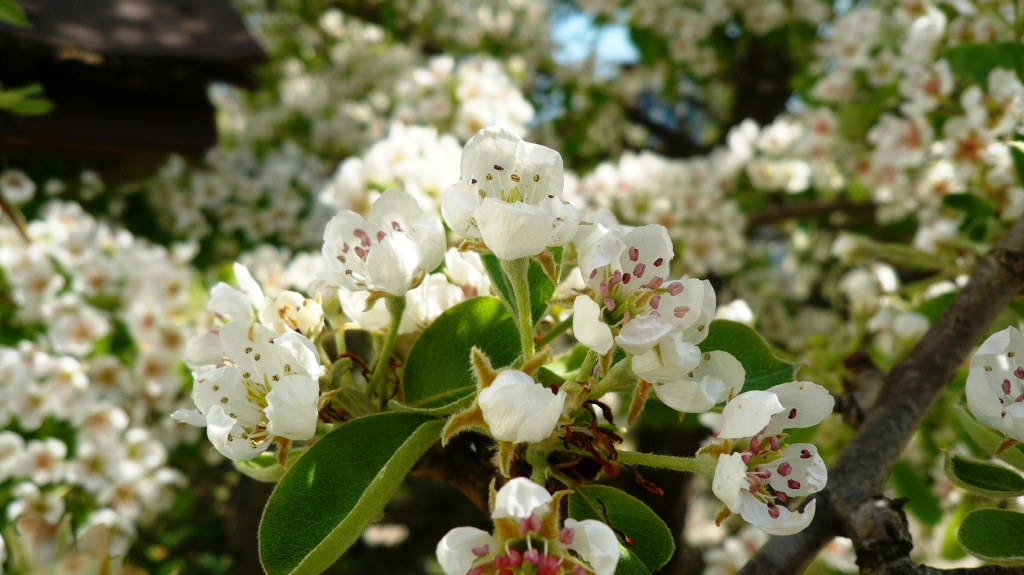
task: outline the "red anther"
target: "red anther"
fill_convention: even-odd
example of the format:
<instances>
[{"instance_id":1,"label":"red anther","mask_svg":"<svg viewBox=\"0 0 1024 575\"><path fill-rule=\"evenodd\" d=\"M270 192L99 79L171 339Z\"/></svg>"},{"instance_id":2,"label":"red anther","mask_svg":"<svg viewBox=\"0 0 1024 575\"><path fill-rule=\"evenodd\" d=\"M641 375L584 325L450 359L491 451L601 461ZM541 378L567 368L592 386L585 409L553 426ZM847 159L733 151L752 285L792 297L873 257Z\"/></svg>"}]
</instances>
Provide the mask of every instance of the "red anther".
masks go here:
<instances>
[{"instance_id":1,"label":"red anther","mask_svg":"<svg viewBox=\"0 0 1024 575\"><path fill-rule=\"evenodd\" d=\"M800 489L801 485L798 481L792 479L787 482L787 484L791 489L796 490Z\"/></svg>"},{"instance_id":2,"label":"red anther","mask_svg":"<svg viewBox=\"0 0 1024 575\"><path fill-rule=\"evenodd\" d=\"M795 419L797 415L797 408L792 408L788 416L788 419Z\"/></svg>"},{"instance_id":3,"label":"red anther","mask_svg":"<svg viewBox=\"0 0 1024 575\"><path fill-rule=\"evenodd\" d=\"M622 272L619 270L615 270L612 276L609 281L609 286L613 286L617 283L621 282L622 278Z\"/></svg>"},{"instance_id":4,"label":"red anther","mask_svg":"<svg viewBox=\"0 0 1024 575\"><path fill-rule=\"evenodd\" d=\"M661 298L660 294L652 297L649 303L649 304L651 308L656 310L660 304L660 300Z\"/></svg>"},{"instance_id":5,"label":"red anther","mask_svg":"<svg viewBox=\"0 0 1024 575\"><path fill-rule=\"evenodd\" d=\"M684 318L687 313L691 308L687 306L676 306L673 311L675 317L680 318Z\"/></svg>"},{"instance_id":6,"label":"red anther","mask_svg":"<svg viewBox=\"0 0 1024 575\"><path fill-rule=\"evenodd\" d=\"M602 299L608 297L609 290L607 281L602 281L599 285L600 294Z\"/></svg>"},{"instance_id":7,"label":"red anther","mask_svg":"<svg viewBox=\"0 0 1024 575\"><path fill-rule=\"evenodd\" d=\"M596 267L590 274L590 279L594 279L596 276L598 272L598 270Z\"/></svg>"},{"instance_id":8,"label":"red anther","mask_svg":"<svg viewBox=\"0 0 1024 575\"><path fill-rule=\"evenodd\" d=\"M756 437L752 437L749 444L750 450L752 454L756 456L760 453L759 443Z\"/></svg>"},{"instance_id":9,"label":"red anther","mask_svg":"<svg viewBox=\"0 0 1024 575\"><path fill-rule=\"evenodd\" d=\"M355 252L360 259L366 259L368 252L366 249L361 246L356 246L354 249Z\"/></svg>"},{"instance_id":10,"label":"red anther","mask_svg":"<svg viewBox=\"0 0 1024 575\"><path fill-rule=\"evenodd\" d=\"M523 559L521 554L517 550L513 549L509 549L507 553L509 558L509 567L516 567L521 565Z\"/></svg>"},{"instance_id":11,"label":"red anther","mask_svg":"<svg viewBox=\"0 0 1024 575\"><path fill-rule=\"evenodd\" d=\"M391 223L394 231L402 232L404 231L398 221L392 221Z\"/></svg>"},{"instance_id":12,"label":"red anther","mask_svg":"<svg viewBox=\"0 0 1024 575\"><path fill-rule=\"evenodd\" d=\"M525 534L539 531L541 527L541 522L539 516L534 513L528 517L520 519L518 526L519 535L525 535Z\"/></svg>"},{"instance_id":13,"label":"red anther","mask_svg":"<svg viewBox=\"0 0 1024 575\"><path fill-rule=\"evenodd\" d=\"M638 263L635 267L633 271L633 275L637 278L641 278L646 269L646 265L643 263Z\"/></svg>"},{"instance_id":14,"label":"red anther","mask_svg":"<svg viewBox=\"0 0 1024 575\"><path fill-rule=\"evenodd\" d=\"M609 298L605 298L604 300L604 304L607 310L612 312L615 308L615 302L613 299Z\"/></svg>"},{"instance_id":15,"label":"red anther","mask_svg":"<svg viewBox=\"0 0 1024 575\"><path fill-rule=\"evenodd\" d=\"M1014 371L1014 375L1019 379L1024 379L1024 367L1017 367Z\"/></svg>"},{"instance_id":16,"label":"red anther","mask_svg":"<svg viewBox=\"0 0 1024 575\"><path fill-rule=\"evenodd\" d=\"M771 471L763 467L756 467L755 470L756 474L763 479L769 479L772 475Z\"/></svg>"},{"instance_id":17,"label":"red anther","mask_svg":"<svg viewBox=\"0 0 1024 575\"><path fill-rule=\"evenodd\" d=\"M536 565L540 562L541 556L540 551L536 548L532 548L523 553L523 560L528 563Z\"/></svg>"},{"instance_id":18,"label":"red anther","mask_svg":"<svg viewBox=\"0 0 1024 575\"><path fill-rule=\"evenodd\" d=\"M378 241L379 242L383 241L383 240L386 236L386 235L384 231L379 231L376 233L376 237Z\"/></svg>"},{"instance_id":19,"label":"red anther","mask_svg":"<svg viewBox=\"0 0 1024 575\"><path fill-rule=\"evenodd\" d=\"M659 258L655 260L654 264L656 267L660 267L664 262L664 260L663 258Z\"/></svg>"},{"instance_id":20,"label":"red anther","mask_svg":"<svg viewBox=\"0 0 1024 575\"><path fill-rule=\"evenodd\" d=\"M349 245L345 242L343 242L342 251L344 253L348 253L349 249L350 249Z\"/></svg>"},{"instance_id":21,"label":"red anther","mask_svg":"<svg viewBox=\"0 0 1024 575\"><path fill-rule=\"evenodd\" d=\"M631 281L632 277L629 273L625 273L624 275L623 273L622 280L623 284L627 284Z\"/></svg>"},{"instance_id":22,"label":"red anther","mask_svg":"<svg viewBox=\"0 0 1024 575\"><path fill-rule=\"evenodd\" d=\"M780 491L776 491L775 494L776 498L781 502L786 502L787 498L786 494L785 493Z\"/></svg>"},{"instance_id":23,"label":"red anther","mask_svg":"<svg viewBox=\"0 0 1024 575\"><path fill-rule=\"evenodd\" d=\"M505 568L500 570L497 574L498 575L514 575L514 573L511 569L507 568Z\"/></svg>"},{"instance_id":24,"label":"red anther","mask_svg":"<svg viewBox=\"0 0 1024 575\"><path fill-rule=\"evenodd\" d=\"M1024 401L1024 393L1023 393L1017 397L1014 401L1014 403Z\"/></svg>"},{"instance_id":25,"label":"red anther","mask_svg":"<svg viewBox=\"0 0 1024 575\"><path fill-rule=\"evenodd\" d=\"M510 564L509 558L503 554L502 554L495 557L493 561L495 568L499 570L509 566Z\"/></svg>"},{"instance_id":26,"label":"red anther","mask_svg":"<svg viewBox=\"0 0 1024 575\"><path fill-rule=\"evenodd\" d=\"M1004 394L1009 395L1011 392L1011 383L1009 379L1004 379L1001 386L1002 390Z\"/></svg>"},{"instance_id":27,"label":"red anther","mask_svg":"<svg viewBox=\"0 0 1024 575\"><path fill-rule=\"evenodd\" d=\"M785 477L789 476L792 472L792 466L789 462L785 462L778 466L777 470L780 476Z\"/></svg>"},{"instance_id":28,"label":"red anther","mask_svg":"<svg viewBox=\"0 0 1024 575\"><path fill-rule=\"evenodd\" d=\"M769 514L771 518L776 519L780 517L780 511L778 507L774 504L770 502L768 504Z\"/></svg>"},{"instance_id":29,"label":"red anther","mask_svg":"<svg viewBox=\"0 0 1024 575\"><path fill-rule=\"evenodd\" d=\"M777 437L776 436L772 436L769 438L769 442L771 446L772 451L778 451L780 447L779 441Z\"/></svg>"},{"instance_id":30,"label":"red anther","mask_svg":"<svg viewBox=\"0 0 1024 575\"><path fill-rule=\"evenodd\" d=\"M493 166L494 169L499 171L503 171L505 169L501 166L496 164L496 165Z\"/></svg>"},{"instance_id":31,"label":"red anther","mask_svg":"<svg viewBox=\"0 0 1024 575\"><path fill-rule=\"evenodd\" d=\"M559 534L559 541L565 545L569 545L574 541L575 532L573 528L564 527Z\"/></svg>"},{"instance_id":32,"label":"red anther","mask_svg":"<svg viewBox=\"0 0 1024 575\"><path fill-rule=\"evenodd\" d=\"M805 449L804 448L801 452L800 457L803 459L808 459L812 457L812 455L809 450Z\"/></svg>"},{"instance_id":33,"label":"red anther","mask_svg":"<svg viewBox=\"0 0 1024 575\"><path fill-rule=\"evenodd\" d=\"M684 288L683 284L680 282L672 282L666 287L667 291L670 295L675 296L682 292Z\"/></svg>"},{"instance_id":34,"label":"red anther","mask_svg":"<svg viewBox=\"0 0 1024 575\"><path fill-rule=\"evenodd\" d=\"M353 231L353 235L360 239L360 241L363 247L368 247L372 244L368 234L362 229L358 229Z\"/></svg>"},{"instance_id":35,"label":"red anther","mask_svg":"<svg viewBox=\"0 0 1024 575\"><path fill-rule=\"evenodd\" d=\"M649 281L644 287L651 289L658 289L663 284L664 280L661 276L656 276Z\"/></svg>"},{"instance_id":36,"label":"red anther","mask_svg":"<svg viewBox=\"0 0 1024 575\"><path fill-rule=\"evenodd\" d=\"M489 552L489 544L485 544L481 546L471 550L474 555L478 557L481 557L485 555Z\"/></svg>"},{"instance_id":37,"label":"red anther","mask_svg":"<svg viewBox=\"0 0 1024 575\"><path fill-rule=\"evenodd\" d=\"M628 309L624 311L622 322L622 326L626 324L630 321L631 317L630 311Z\"/></svg>"},{"instance_id":38,"label":"red anther","mask_svg":"<svg viewBox=\"0 0 1024 575\"><path fill-rule=\"evenodd\" d=\"M482 575L483 571L484 570L480 567L475 567L467 572L467 575Z\"/></svg>"},{"instance_id":39,"label":"red anther","mask_svg":"<svg viewBox=\"0 0 1024 575\"><path fill-rule=\"evenodd\" d=\"M628 251L629 255L629 259L634 262L638 261L639 255L639 251L635 246L631 246Z\"/></svg>"},{"instance_id":40,"label":"red anther","mask_svg":"<svg viewBox=\"0 0 1024 575\"><path fill-rule=\"evenodd\" d=\"M744 464L749 464L750 459L752 458L752 454L748 452L744 452L741 454L741 458Z\"/></svg>"}]
</instances>

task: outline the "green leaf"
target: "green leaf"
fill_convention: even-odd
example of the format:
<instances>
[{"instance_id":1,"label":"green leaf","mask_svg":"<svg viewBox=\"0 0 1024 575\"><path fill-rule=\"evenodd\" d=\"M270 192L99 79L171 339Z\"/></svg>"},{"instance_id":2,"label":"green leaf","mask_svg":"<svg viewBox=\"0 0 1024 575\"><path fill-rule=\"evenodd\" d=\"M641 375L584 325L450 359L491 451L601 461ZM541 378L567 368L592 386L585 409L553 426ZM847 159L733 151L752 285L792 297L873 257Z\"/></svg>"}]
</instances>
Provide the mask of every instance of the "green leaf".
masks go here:
<instances>
[{"instance_id":1,"label":"green leaf","mask_svg":"<svg viewBox=\"0 0 1024 575\"><path fill-rule=\"evenodd\" d=\"M628 547L620 540L621 557L615 575L647 574L657 570L667 563L672 556L675 547L672 533L665 524L652 510L639 500L620 490L609 486L590 485L570 495L568 505L569 516L577 520L594 519L608 522L613 529L629 538L634 545Z\"/></svg>"},{"instance_id":2,"label":"green leaf","mask_svg":"<svg viewBox=\"0 0 1024 575\"><path fill-rule=\"evenodd\" d=\"M937 318L945 309L958 293L954 291L938 295L922 302L914 309L914 311L928 318L931 323L934 323Z\"/></svg>"},{"instance_id":3,"label":"green leaf","mask_svg":"<svg viewBox=\"0 0 1024 575\"><path fill-rule=\"evenodd\" d=\"M942 518L942 511L938 499L932 491L924 477L905 461L899 461L894 467L890 480L897 494L908 499L905 508L922 521L929 525L937 525Z\"/></svg>"},{"instance_id":4,"label":"green leaf","mask_svg":"<svg viewBox=\"0 0 1024 575\"><path fill-rule=\"evenodd\" d=\"M979 509L967 514L960 526L958 533L958 541L967 552L985 561L1008 566L1024 566L1024 514L1000 509Z\"/></svg>"},{"instance_id":5,"label":"green leaf","mask_svg":"<svg viewBox=\"0 0 1024 575\"><path fill-rule=\"evenodd\" d=\"M1024 142L1012 142L1008 145L1018 179L1021 184L1024 184Z\"/></svg>"},{"instance_id":6,"label":"green leaf","mask_svg":"<svg viewBox=\"0 0 1024 575\"><path fill-rule=\"evenodd\" d=\"M953 74L963 82L978 84L986 88L989 73L996 68L1004 68L1016 72L1018 76L1024 75L1024 45L1016 43L969 43L957 46L949 51L946 56Z\"/></svg>"},{"instance_id":7,"label":"green leaf","mask_svg":"<svg viewBox=\"0 0 1024 575\"><path fill-rule=\"evenodd\" d=\"M959 487L968 491L984 496L996 498L1016 497L1024 494L1024 477L1017 473L1003 466L988 462L971 459L954 454L947 457L945 464L945 471L950 480Z\"/></svg>"},{"instance_id":8,"label":"green leaf","mask_svg":"<svg viewBox=\"0 0 1024 575\"><path fill-rule=\"evenodd\" d=\"M520 354L518 331L514 321L502 303L496 298L487 296L470 299L447 310L431 323L419 337L410 352L405 366L403 384L405 404L415 408L438 408L447 406L474 393L475 387L470 361L470 350L474 345L489 356L494 367L502 367L511 364Z\"/></svg>"},{"instance_id":9,"label":"green leaf","mask_svg":"<svg viewBox=\"0 0 1024 575\"><path fill-rule=\"evenodd\" d=\"M746 372L743 391L758 390L765 390L775 385L794 380L796 365L782 360L774 355L765 341L752 328L740 323L724 320L715 320L710 323L708 336L699 346L702 352L719 350L728 352L741 362Z\"/></svg>"},{"instance_id":10,"label":"green leaf","mask_svg":"<svg viewBox=\"0 0 1024 575\"><path fill-rule=\"evenodd\" d=\"M278 464L276 453L264 453L251 460L245 461L233 461L236 470L245 475L258 481L270 483L276 483L285 475L285 469ZM306 452L308 448L295 448L288 451L287 462L290 468Z\"/></svg>"},{"instance_id":11,"label":"green leaf","mask_svg":"<svg viewBox=\"0 0 1024 575\"><path fill-rule=\"evenodd\" d=\"M528 273L528 280L530 288L532 318L535 324L546 314L548 302L552 297L556 287L540 265L531 258ZM501 293L505 300L515 307L515 297L510 283L501 267L500 261L493 255L487 254L481 257L489 276L495 286ZM552 248L552 252L559 267L561 262L562 248Z\"/></svg>"},{"instance_id":12,"label":"green leaf","mask_svg":"<svg viewBox=\"0 0 1024 575\"><path fill-rule=\"evenodd\" d=\"M417 460L438 438L445 421L420 414L390 412L368 416L345 423L313 445L282 478L268 501L260 525L259 536L260 556L264 569L269 575L302 574L318 574L325 570L355 542L367 526L375 520Z\"/></svg>"},{"instance_id":13,"label":"green leaf","mask_svg":"<svg viewBox=\"0 0 1024 575\"><path fill-rule=\"evenodd\" d=\"M1005 438L1003 435L988 428L976 420L963 405L958 404L953 407L954 414L970 438L987 453L994 455L996 451ZM1016 468L1024 471L1024 446L1016 445L1005 451L999 458Z\"/></svg>"},{"instance_id":14,"label":"green leaf","mask_svg":"<svg viewBox=\"0 0 1024 575\"><path fill-rule=\"evenodd\" d=\"M13 0L0 0L0 22L1 22L24 28L32 27L23 9Z\"/></svg>"}]
</instances>

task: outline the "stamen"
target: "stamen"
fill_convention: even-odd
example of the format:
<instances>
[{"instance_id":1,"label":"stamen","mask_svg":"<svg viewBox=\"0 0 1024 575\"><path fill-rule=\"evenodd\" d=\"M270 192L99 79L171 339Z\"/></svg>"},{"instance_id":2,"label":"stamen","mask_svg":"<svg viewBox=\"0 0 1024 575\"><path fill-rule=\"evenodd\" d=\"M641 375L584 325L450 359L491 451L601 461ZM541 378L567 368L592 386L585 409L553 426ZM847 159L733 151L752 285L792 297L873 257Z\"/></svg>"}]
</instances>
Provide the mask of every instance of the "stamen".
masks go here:
<instances>
[{"instance_id":1,"label":"stamen","mask_svg":"<svg viewBox=\"0 0 1024 575\"><path fill-rule=\"evenodd\" d=\"M353 232L353 235L360 239L360 241L363 247L371 247L371 241L368 235L363 229L358 229Z\"/></svg>"},{"instance_id":2,"label":"stamen","mask_svg":"<svg viewBox=\"0 0 1024 575\"><path fill-rule=\"evenodd\" d=\"M790 479L787 483L787 484L791 489L796 490L800 489L801 485L800 482Z\"/></svg>"},{"instance_id":3,"label":"stamen","mask_svg":"<svg viewBox=\"0 0 1024 575\"><path fill-rule=\"evenodd\" d=\"M769 438L769 442L771 446L771 450L774 451L778 451L780 447L780 444L778 439L776 436L772 436Z\"/></svg>"},{"instance_id":4,"label":"stamen","mask_svg":"<svg viewBox=\"0 0 1024 575\"><path fill-rule=\"evenodd\" d=\"M687 306L678 306L674 308L674 316L678 318L684 318L687 312L689 312L691 308Z\"/></svg>"},{"instance_id":5,"label":"stamen","mask_svg":"<svg viewBox=\"0 0 1024 575\"><path fill-rule=\"evenodd\" d=\"M797 409L793 408L788 415L788 419L795 419L797 414Z\"/></svg>"},{"instance_id":6,"label":"stamen","mask_svg":"<svg viewBox=\"0 0 1024 575\"><path fill-rule=\"evenodd\" d=\"M609 298L605 298L604 300L604 304L607 310L610 311L614 311L615 307L616 307L615 302L613 299Z\"/></svg>"},{"instance_id":7,"label":"stamen","mask_svg":"<svg viewBox=\"0 0 1024 575\"><path fill-rule=\"evenodd\" d=\"M629 259L634 262L638 261L639 255L639 251L636 247L632 246L629 249Z\"/></svg>"},{"instance_id":8,"label":"stamen","mask_svg":"<svg viewBox=\"0 0 1024 575\"><path fill-rule=\"evenodd\" d=\"M811 453L806 449L802 449L800 457L803 459L808 459L812 457Z\"/></svg>"},{"instance_id":9,"label":"stamen","mask_svg":"<svg viewBox=\"0 0 1024 575\"><path fill-rule=\"evenodd\" d=\"M636 278L641 278L645 271L646 267L644 263L638 263L635 267L633 273Z\"/></svg>"},{"instance_id":10,"label":"stamen","mask_svg":"<svg viewBox=\"0 0 1024 575\"><path fill-rule=\"evenodd\" d=\"M1014 375L1019 379L1024 379L1024 367L1017 367L1014 371Z\"/></svg>"},{"instance_id":11,"label":"stamen","mask_svg":"<svg viewBox=\"0 0 1024 575\"><path fill-rule=\"evenodd\" d=\"M391 222L393 230L399 232L404 232L404 231L398 221L393 221Z\"/></svg>"},{"instance_id":12,"label":"stamen","mask_svg":"<svg viewBox=\"0 0 1024 575\"><path fill-rule=\"evenodd\" d=\"M574 529L565 527L559 532L559 541L566 545L570 545L574 539L575 533Z\"/></svg>"},{"instance_id":13,"label":"stamen","mask_svg":"<svg viewBox=\"0 0 1024 575\"><path fill-rule=\"evenodd\" d=\"M785 477L789 476L792 472L792 465L787 462L783 462L777 469L780 476Z\"/></svg>"},{"instance_id":14,"label":"stamen","mask_svg":"<svg viewBox=\"0 0 1024 575\"><path fill-rule=\"evenodd\" d=\"M685 286L680 282L672 282L667 286L667 290L670 295L675 296L682 292Z\"/></svg>"},{"instance_id":15,"label":"stamen","mask_svg":"<svg viewBox=\"0 0 1024 575\"><path fill-rule=\"evenodd\" d=\"M384 231L379 231L376 233L376 237L378 241L378 242L382 242L386 235Z\"/></svg>"},{"instance_id":16,"label":"stamen","mask_svg":"<svg viewBox=\"0 0 1024 575\"><path fill-rule=\"evenodd\" d=\"M535 548L531 548L526 551L523 555L523 560L528 563L536 565L540 562L541 556L540 551Z\"/></svg>"},{"instance_id":17,"label":"stamen","mask_svg":"<svg viewBox=\"0 0 1024 575\"><path fill-rule=\"evenodd\" d=\"M1011 392L1011 383L1009 379L1004 379L1001 386L1002 390L1005 395L1009 395Z\"/></svg>"},{"instance_id":18,"label":"stamen","mask_svg":"<svg viewBox=\"0 0 1024 575\"><path fill-rule=\"evenodd\" d=\"M489 551L489 544L485 544L479 547L475 548L471 550L474 555L478 557L482 557L486 555Z\"/></svg>"},{"instance_id":19,"label":"stamen","mask_svg":"<svg viewBox=\"0 0 1024 575\"><path fill-rule=\"evenodd\" d=\"M768 504L769 514L772 519L778 519L780 515L780 511L777 505L773 503L769 502Z\"/></svg>"},{"instance_id":20,"label":"stamen","mask_svg":"<svg viewBox=\"0 0 1024 575\"><path fill-rule=\"evenodd\" d=\"M661 295L660 294L653 296L649 304L652 309L657 309L660 304Z\"/></svg>"},{"instance_id":21,"label":"stamen","mask_svg":"<svg viewBox=\"0 0 1024 575\"><path fill-rule=\"evenodd\" d=\"M628 284L632 278L632 277L629 273L625 273L624 275L623 273L622 280L623 284Z\"/></svg>"}]
</instances>

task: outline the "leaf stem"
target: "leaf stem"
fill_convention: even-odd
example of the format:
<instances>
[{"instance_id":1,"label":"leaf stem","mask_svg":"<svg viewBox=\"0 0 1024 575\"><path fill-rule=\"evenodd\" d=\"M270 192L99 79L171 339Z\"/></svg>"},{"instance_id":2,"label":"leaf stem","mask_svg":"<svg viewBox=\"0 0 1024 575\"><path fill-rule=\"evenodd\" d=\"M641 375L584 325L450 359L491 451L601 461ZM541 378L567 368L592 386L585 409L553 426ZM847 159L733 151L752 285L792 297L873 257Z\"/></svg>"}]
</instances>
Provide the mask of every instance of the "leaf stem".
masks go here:
<instances>
[{"instance_id":1,"label":"leaf stem","mask_svg":"<svg viewBox=\"0 0 1024 575\"><path fill-rule=\"evenodd\" d=\"M624 464L658 468L684 472L696 473L713 478L717 464L715 459L709 455L702 455L695 457L681 457L643 453L628 451L619 451L617 461Z\"/></svg>"},{"instance_id":2,"label":"leaf stem","mask_svg":"<svg viewBox=\"0 0 1024 575\"><path fill-rule=\"evenodd\" d=\"M573 315L570 314L568 317L552 327L552 329L542 335L536 342L537 346L542 346L550 342L573 326Z\"/></svg>"},{"instance_id":3,"label":"leaf stem","mask_svg":"<svg viewBox=\"0 0 1024 575\"><path fill-rule=\"evenodd\" d=\"M391 316L391 320L377 359L377 363L371 376L369 388L377 392L380 408L383 412L389 396L386 375L388 363L398 334L398 330L406 304L405 296L385 296L386 306Z\"/></svg>"},{"instance_id":4,"label":"leaf stem","mask_svg":"<svg viewBox=\"0 0 1024 575\"><path fill-rule=\"evenodd\" d=\"M511 283L515 299L515 305L518 317L517 321L523 353L523 362L535 356L534 329L530 296L530 288L528 280L529 258L520 258L515 260L501 260L502 268Z\"/></svg>"},{"instance_id":5,"label":"leaf stem","mask_svg":"<svg viewBox=\"0 0 1024 575\"><path fill-rule=\"evenodd\" d=\"M638 378L636 377L631 368L631 359L628 355L627 357L615 364L609 371L591 390L590 397L598 399L602 396L609 392L627 388L636 384Z\"/></svg>"},{"instance_id":6,"label":"leaf stem","mask_svg":"<svg viewBox=\"0 0 1024 575\"><path fill-rule=\"evenodd\" d=\"M589 349L575 377L575 381L588 381L590 378L599 359L598 353L591 349Z\"/></svg>"}]
</instances>

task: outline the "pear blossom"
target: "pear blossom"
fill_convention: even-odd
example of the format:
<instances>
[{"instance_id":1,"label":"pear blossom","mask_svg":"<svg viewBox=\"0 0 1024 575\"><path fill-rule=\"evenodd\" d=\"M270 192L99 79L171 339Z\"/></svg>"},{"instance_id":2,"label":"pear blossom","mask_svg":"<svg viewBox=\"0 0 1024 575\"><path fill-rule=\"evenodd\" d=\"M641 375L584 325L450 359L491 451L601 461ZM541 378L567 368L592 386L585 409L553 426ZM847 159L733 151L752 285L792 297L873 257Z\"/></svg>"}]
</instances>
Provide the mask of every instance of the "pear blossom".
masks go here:
<instances>
[{"instance_id":1,"label":"pear blossom","mask_svg":"<svg viewBox=\"0 0 1024 575\"><path fill-rule=\"evenodd\" d=\"M967 405L974 416L984 424L1018 441L1024 442L1024 360L1024 335L1016 328L1011 326L990 336L979 348L972 359L966 386Z\"/></svg>"},{"instance_id":2,"label":"pear blossom","mask_svg":"<svg viewBox=\"0 0 1024 575\"><path fill-rule=\"evenodd\" d=\"M770 534L779 535L793 534L805 528L813 518L815 507L813 499L801 513L790 512L784 505L790 498L810 495L824 488L827 481L827 470L814 445L809 443L783 444L783 429L808 427L818 424L833 410L834 400L824 387L810 382L789 382L764 390L747 391L728 402L722 414L722 428L718 438L726 440L722 445L727 451L719 456L712 487L714 494L725 503L730 512L741 515L747 522Z\"/></svg>"},{"instance_id":3,"label":"pear blossom","mask_svg":"<svg viewBox=\"0 0 1024 575\"><path fill-rule=\"evenodd\" d=\"M292 440L309 440L315 433L318 409L320 365L315 348L309 340L295 331L280 335L264 325L243 320L235 320L221 327L219 333L220 343L231 363L206 372L196 373L193 398L200 413L182 410L171 415L178 421L206 426L211 443L228 458L236 460L252 459L267 449L276 435Z\"/></svg>"},{"instance_id":4,"label":"pear blossom","mask_svg":"<svg viewBox=\"0 0 1024 575\"><path fill-rule=\"evenodd\" d=\"M553 496L543 487L521 477L509 480L492 498L491 516L496 528L493 535L477 528L459 527L448 532L437 545L436 555L446 575L480 575L485 572L501 573L528 572L540 575L613 575L620 557L620 545L614 531L603 522L590 519L579 521L568 517L559 529L559 502L568 492L563 490Z\"/></svg>"},{"instance_id":5,"label":"pear blossom","mask_svg":"<svg viewBox=\"0 0 1024 575\"><path fill-rule=\"evenodd\" d=\"M338 286L351 291L369 290L400 297L424 280L427 275L442 263L447 245L441 222L434 216L425 214L410 194L397 190L387 190L371 206L369 220L352 211L341 211L327 224L322 252L328 278Z\"/></svg>"},{"instance_id":6,"label":"pear blossom","mask_svg":"<svg viewBox=\"0 0 1024 575\"><path fill-rule=\"evenodd\" d=\"M35 195L37 186L33 180L26 175L23 171L14 169L9 169L0 174L0 195L7 201L15 205L20 205L31 201Z\"/></svg>"},{"instance_id":7,"label":"pear blossom","mask_svg":"<svg viewBox=\"0 0 1024 575\"><path fill-rule=\"evenodd\" d=\"M745 380L745 371L741 363L729 353L722 351L713 351L700 354L698 349L698 363L681 377L670 377L664 380L645 379L653 382L653 389L659 400L675 410L686 413L702 413L712 409L715 405L729 400L739 392ZM638 358L634 358L634 371L636 371L635 363Z\"/></svg>"},{"instance_id":8,"label":"pear blossom","mask_svg":"<svg viewBox=\"0 0 1024 575\"><path fill-rule=\"evenodd\" d=\"M482 130L467 142L463 151L461 167L461 180L446 189L442 199L442 215L451 229L466 238L480 240L501 260L511 260L538 255L549 247L565 245L575 237L579 223L579 217L574 208L562 200L564 177L561 155L549 148L526 142L514 133L504 128L490 127Z\"/></svg>"},{"instance_id":9,"label":"pear blossom","mask_svg":"<svg viewBox=\"0 0 1024 575\"><path fill-rule=\"evenodd\" d=\"M499 372L491 385L480 391L478 401L483 417L495 439L514 443L531 442L538 442L548 438L554 430L562 413L567 394L560 389L555 393L533 380L531 376L521 371L509 369Z\"/></svg>"}]
</instances>

